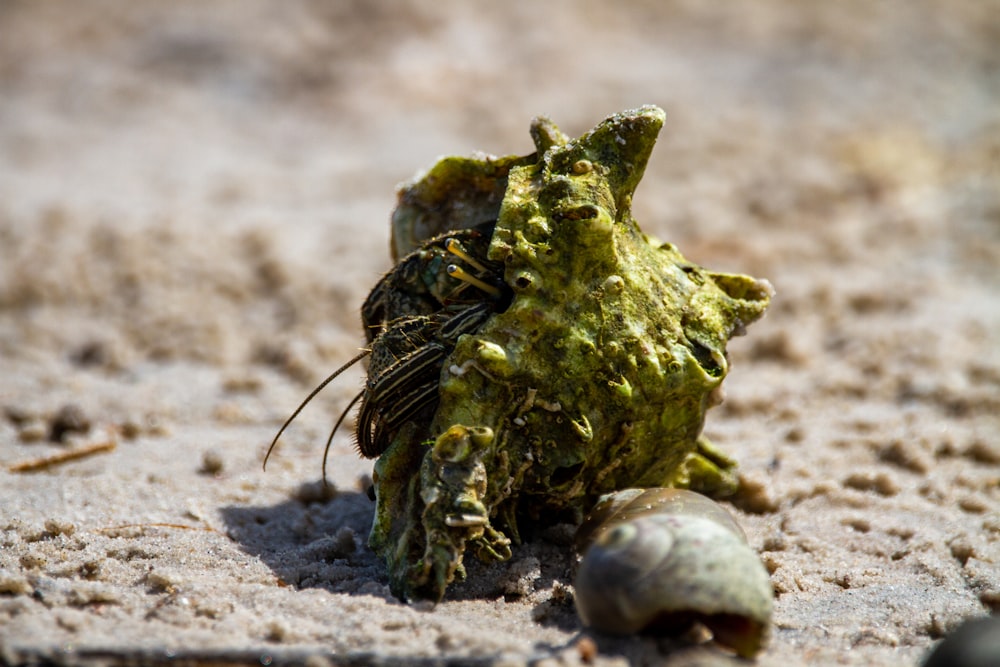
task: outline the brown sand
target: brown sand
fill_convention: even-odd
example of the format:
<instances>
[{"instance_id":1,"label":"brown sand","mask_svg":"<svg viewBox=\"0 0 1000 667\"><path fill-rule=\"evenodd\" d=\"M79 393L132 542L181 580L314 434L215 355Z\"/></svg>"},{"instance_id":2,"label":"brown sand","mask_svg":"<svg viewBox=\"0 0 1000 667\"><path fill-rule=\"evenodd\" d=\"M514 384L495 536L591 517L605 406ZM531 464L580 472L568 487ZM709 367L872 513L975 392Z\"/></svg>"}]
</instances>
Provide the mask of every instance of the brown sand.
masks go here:
<instances>
[{"instance_id":1,"label":"brown sand","mask_svg":"<svg viewBox=\"0 0 1000 667\"><path fill-rule=\"evenodd\" d=\"M733 509L772 573L777 595L773 644L757 661L763 665L915 665L932 644L967 617L988 614L1000 601L1000 2L979 0L712 3L695 1L603 2L359 2L0 3L0 406L0 658L102 664L186 658L217 663L424 663L577 664L588 657L571 603L572 567L565 530L552 530L517 550L509 565L470 568L471 578L435 609L398 604L389 594L382 566L363 544L373 509L357 483L371 465L354 454L348 432L336 438L328 471L339 492L329 499L317 483L325 430L362 381L358 370L328 389L288 433L264 474L261 459L276 428L312 385L362 345L356 309L388 263L387 236L394 186L442 154L528 152L530 117L546 112L574 136L612 112L650 102L667 108L668 122L635 202L643 227L708 267L770 278L779 293L767 318L733 344L727 403L710 413L706 433L741 460L748 490ZM729 664L720 650L648 639L612 640L596 636L597 664ZM98 451L33 472L11 472L9 466L89 446ZM47 442L54 426L64 442Z\"/></svg>"}]
</instances>

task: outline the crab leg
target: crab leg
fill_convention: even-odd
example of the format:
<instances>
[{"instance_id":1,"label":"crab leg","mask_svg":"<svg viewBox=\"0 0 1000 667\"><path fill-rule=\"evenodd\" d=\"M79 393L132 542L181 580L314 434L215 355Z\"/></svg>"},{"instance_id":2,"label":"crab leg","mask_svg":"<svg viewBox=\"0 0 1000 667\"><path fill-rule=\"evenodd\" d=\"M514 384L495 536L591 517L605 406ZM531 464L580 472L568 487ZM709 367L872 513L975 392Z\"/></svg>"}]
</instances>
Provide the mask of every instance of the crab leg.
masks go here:
<instances>
[{"instance_id":1,"label":"crab leg","mask_svg":"<svg viewBox=\"0 0 1000 667\"><path fill-rule=\"evenodd\" d=\"M436 328L430 341L419 344L414 350L389 364L385 369L378 372L375 380L371 381L366 391L359 414L357 430L359 450L367 457L379 456L387 447L394 432L407 420L437 399L437 382L443 362L461 335L477 330L493 311L490 303L482 303L462 309L438 325L438 318L428 318L420 322L424 329ZM382 346L388 347L399 338L409 339L408 332L415 325L415 320L406 320L378 337L373 345L373 355Z\"/></svg>"}]
</instances>

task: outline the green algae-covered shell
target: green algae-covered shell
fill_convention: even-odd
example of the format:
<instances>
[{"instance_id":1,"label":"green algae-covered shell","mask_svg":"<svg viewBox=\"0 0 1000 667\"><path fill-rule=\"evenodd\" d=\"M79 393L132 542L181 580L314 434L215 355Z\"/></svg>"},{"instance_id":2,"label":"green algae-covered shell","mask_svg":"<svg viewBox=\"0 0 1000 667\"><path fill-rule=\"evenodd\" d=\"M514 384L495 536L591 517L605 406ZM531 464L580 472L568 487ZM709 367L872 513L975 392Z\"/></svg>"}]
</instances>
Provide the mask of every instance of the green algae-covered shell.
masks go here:
<instances>
[{"instance_id":1,"label":"green algae-covered shell","mask_svg":"<svg viewBox=\"0 0 1000 667\"><path fill-rule=\"evenodd\" d=\"M487 258L503 268L503 281L510 292L509 305L487 319L478 331L461 336L441 367L438 408L431 423L409 423L400 430L376 464L378 506L369 544L388 561L393 589L399 596L439 598L453 578L462 574L461 561L467 545L483 558L505 558L520 522L550 520L557 515L581 516L601 494L629 487L689 486L711 493L730 493L736 488L735 463L700 437L706 410L714 404L727 370L726 343L763 315L772 293L769 283L746 276L710 272L685 259L675 246L645 236L631 215L631 201L665 118L662 109L645 107L610 116L587 134L570 142L548 119L536 119L531 128L538 152L525 158L445 159L401 193L394 239L401 251L427 235L477 222L482 215L497 216Z\"/></svg>"},{"instance_id":2,"label":"green algae-covered shell","mask_svg":"<svg viewBox=\"0 0 1000 667\"><path fill-rule=\"evenodd\" d=\"M683 462L696 451L706 409L728 370L724 346L732 334L762 315L771 293L768 284L743 276L713 274L686 260L673 245L655 242L641 232L630 213L631 199L664 119L662 109L648 107L612 117L576 141L550 148L536 164L512 168L488 258L505 265L505 280L515 294L508 308L458 343L441 377L441 404L431 430L438 434L454 424L491 427L497 440L484 455L496 501L501 501L510 478L518 495L532 496L531 505L563 505L628 486L669 486L684 482Z\"/></svg>"}]
</instances>

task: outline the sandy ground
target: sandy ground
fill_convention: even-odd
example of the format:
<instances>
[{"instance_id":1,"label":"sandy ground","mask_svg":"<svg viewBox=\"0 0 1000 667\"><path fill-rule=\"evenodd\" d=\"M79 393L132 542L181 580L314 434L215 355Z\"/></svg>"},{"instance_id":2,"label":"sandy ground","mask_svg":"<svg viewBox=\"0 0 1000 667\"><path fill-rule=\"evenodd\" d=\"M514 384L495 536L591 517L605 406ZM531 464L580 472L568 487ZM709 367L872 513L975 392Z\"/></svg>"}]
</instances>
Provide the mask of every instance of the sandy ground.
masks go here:
<instances>
[{"instance_id":1,"label":"sandy ground","mask_svg":"<svg viewBox=\"0 0 1000 667\"><path fill-rule=\"evenodd\" d=\"M289 432L265 473L261 458L277 427L312 386L362 345L357 308L388 263L388 223L396 186L442 154L529 153L528 121L545 112L574 137L612 112L650 102L666 108L668 121L635 202L639 222L704 266L769 278L779 293L767 318L733 343L727 402L709 414L706 433L741 460L747 493L731 506L771 573L777 596L773 639L759 665L912 665L963 619L1000 609L1000 49L1000 4L994 0L795 2L603 2L359 2L0 3L0 515L0 659L75 664L195 663L200 664L579 664L581 637L593 637L597 664L728 664L735 660L715 649L641 638L614 640L585 633L571 608L572 560L564 531L553 531L518 549L509 565L475 568L438 608L401 605L390 596L382 566L363 544L374 508L362 491L371 463L356 457L347 431L335 439L328 471L337 491L326 495L318 483L325 431L363 379L354 371L326 391ZM88 446L99 451L34 473L16 471L17 464Z\"/></svg>"}]
</instances>

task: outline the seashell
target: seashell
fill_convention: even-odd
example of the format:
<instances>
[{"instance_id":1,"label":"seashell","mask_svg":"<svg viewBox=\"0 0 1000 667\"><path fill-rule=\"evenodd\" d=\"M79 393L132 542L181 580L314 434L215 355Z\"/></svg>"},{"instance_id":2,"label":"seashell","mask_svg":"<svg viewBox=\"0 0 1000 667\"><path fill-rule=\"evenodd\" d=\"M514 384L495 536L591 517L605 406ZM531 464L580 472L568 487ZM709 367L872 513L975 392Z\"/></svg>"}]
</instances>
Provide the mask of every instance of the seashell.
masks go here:
<instances>
[{"instance_id":1,"label":"seashell","mask_svg":"<svg viewBox=\"0 0 1000 667\"><path fill-rule=\"evenodd\" d=\"M637 633L677 634L698 622L711 631L715 641L734 650L739 656L752 657L761 650L768 637L774 596L768 573L729 512L709 499L684 489L629 489L603 496L577 533L577 549L585 552L575 581L577 610L585 625L604 633L622 635Z\"/></svg>"},{"instance_id":2,"label":"seashell","mask_svg":"<svg viewBox=\"0 0 1000 667\"><path fill-rule=\"evenodd\" d=\"M726 343L765 313L774 291L769 282L748 276L710 271L686 259L675 245L646 236L632 214L632 200L666 117L663 109L648 105L612 115L575 140L567 136L548 118L535 118L530 129L535 151L527 155L444 157L414 181L401 187L392 220L393 267L375 284L360 310L368 347L322 382L278 430L271 447L308 401L350 365L367 358L367 380L336 421L327 443L357 403L356 435L359 454L376 460L372 477L376 508L368 545L388 566L391 592L402 600L440 600L463 570L466 551L486 562L510 559L511 545L542 516L580 516L603 491L684 481L700 490L723 493L737 487L736 463L701 436L706 410L718 403L727 370Z\"/></svg>"},{"instance_id":3,"label":"seashell","mask_svg":"<svg viewBox=\"0 0 1000 667\"><path fill-rule=\"evenodd\" d=\"M921 667L995 667L1000 664L1000 616L986 616L967 619L929 652Z\"/></svg>"}]
</instances>

